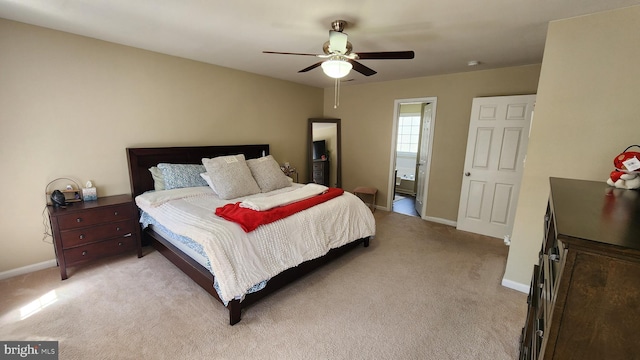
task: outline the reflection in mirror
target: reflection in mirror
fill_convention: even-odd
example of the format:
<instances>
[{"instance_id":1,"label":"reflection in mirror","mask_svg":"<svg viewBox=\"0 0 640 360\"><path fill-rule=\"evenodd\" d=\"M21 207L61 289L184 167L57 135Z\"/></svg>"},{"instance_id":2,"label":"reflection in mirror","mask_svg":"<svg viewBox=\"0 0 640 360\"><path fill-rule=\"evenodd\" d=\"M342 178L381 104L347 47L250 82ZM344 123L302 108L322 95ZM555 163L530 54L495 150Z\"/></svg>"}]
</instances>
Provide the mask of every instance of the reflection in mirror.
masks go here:
<instances>
[{"instance_id":1,"label":"reflection in mirror","mask_svg":"<svg viewBox=\"0 0 640 360\"><path fill-rule=\"evenodd\" d=\"M340 119L331 119L313 118L309 119L308 130L308 157L309 181L332 187L341 187L341 158L340 151L341 144Z\"/></svg>"}]
</instances>

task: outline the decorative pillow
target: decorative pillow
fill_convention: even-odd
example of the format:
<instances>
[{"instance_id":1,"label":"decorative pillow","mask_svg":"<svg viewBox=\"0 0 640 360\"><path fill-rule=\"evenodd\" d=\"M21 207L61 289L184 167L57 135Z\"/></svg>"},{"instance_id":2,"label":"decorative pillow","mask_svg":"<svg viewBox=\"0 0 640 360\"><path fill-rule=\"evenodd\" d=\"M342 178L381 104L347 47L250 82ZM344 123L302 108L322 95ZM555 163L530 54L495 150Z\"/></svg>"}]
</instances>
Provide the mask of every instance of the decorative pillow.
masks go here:
<instances>
[{"instance_id":1,"label":"decorative pillow","mask_svg":"<svg viewBox=\"0 0 640 360\"><path fill-rule=\"evenodd\" d=\"M206 171L204 166L199 164L177 164L161 163L156 166L162 171L162 173L164 180L165 189L169 190L171 189L192 187L207 186L206 182L199 174Z\"/></svg>"},{"instance_id":2,"label":"decorative pillow","mask_svg":"<svg viewBox=\"0 0 640 360\"><path fill-rule=\"evenodd\" d=\"M260 158L247 160L246 162L250 170L253 177L263 193L291 186L291 182L289 182L288 177L284 174L276 160L270 155Z\"/></svg>"},{"instance_id":3,"label":"decorative pillow","mask_svg":"<svg viewBox=\"0 0 640 360\"><path fill-rule=\"evenodd\" d=\"M156 166L149 168L150 173L151 172L154 183L154 189L157 191L161 190L165 190L165 185L163 176L162 171Z\"/></svg>"},{"instance_id":4,"label":"decorative pillow","mask_svg":"<svg viewBox=\"0 0 640 360\"><path fill-rule=\"evenodd\" d=\"M230 199L259 193L260 189L253 177L250 170L245 161L244 154L232 156L222 156L211 159L203 158L202 162L211 179L213 188L221 199Z\"/></svg>"}]
</instances>

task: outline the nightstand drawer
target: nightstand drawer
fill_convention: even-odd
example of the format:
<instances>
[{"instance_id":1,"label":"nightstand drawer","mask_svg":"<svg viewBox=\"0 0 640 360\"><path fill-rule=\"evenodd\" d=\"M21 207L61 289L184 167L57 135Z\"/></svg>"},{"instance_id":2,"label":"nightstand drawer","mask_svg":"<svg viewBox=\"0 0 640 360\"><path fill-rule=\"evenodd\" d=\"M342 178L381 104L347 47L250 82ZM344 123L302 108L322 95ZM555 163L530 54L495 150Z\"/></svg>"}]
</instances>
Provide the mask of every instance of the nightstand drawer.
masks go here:
<instances>
[{"instance_id":1,"label":"nightstand drawer","mask_svg":"<svg viewBox=\"0 0 640 360\"><path fill-rule=\"evenodd\" d=\"M91 244L81 246L63 251L67 266L77 263L100 258L125 252L136 248L136 238L132 236L130 237L113 239Z\"/></svg>"},{"instance_id":2,"label":"nightstand drawer","mask_svg":"<svg viewBox=\"0 0 640 360\"><path fill-rule=\"evenodd\" d=\"M118 222L109 223L92 227L76 229L74 230L62 231L61 234L62 245L64 249L66 249L84 244L88 244L105 239L116 237L126 237L130 236L134 233L136 224L135 224L130 220L126 220Z\"/></svg>"},{"instance_id":3,"label":"nightstand drawer","mask_svg":"<svg viewBox=\"0 0 640 360\"><path fill-rule=\"evenodd\" d=\"M58 216L58 224L61 230L67 230L103 223L124 220L128 220L134 217L134 208L129 204L124 205L93 209L86 211L63 215Z\"/></svg>"}]
</instances>

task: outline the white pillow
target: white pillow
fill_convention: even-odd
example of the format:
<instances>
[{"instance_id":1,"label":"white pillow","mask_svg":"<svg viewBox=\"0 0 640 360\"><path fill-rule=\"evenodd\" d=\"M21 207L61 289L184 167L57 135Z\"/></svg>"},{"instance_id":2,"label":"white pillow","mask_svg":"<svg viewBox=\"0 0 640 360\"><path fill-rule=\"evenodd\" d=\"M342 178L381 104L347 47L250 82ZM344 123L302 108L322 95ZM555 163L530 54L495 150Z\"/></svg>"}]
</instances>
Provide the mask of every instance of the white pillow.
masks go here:
<instances>
[{"instance_id":1,"label":"white pillow","mask_svg":"<svg viewBox=\"0 0 640 360\"><path fill-rule=\"evenodd\" d=\"M260 158L247 160L246 162L250 170L253 177L263 193L264 193L282 188L292 186L292 185L287 176L284 174L276 160L270 155Z\"/></svg>"},{"instance_id":2,"label":"white pillow","mask_svg":"<svg viewBox=\"0 0 640 360\"><path fill-rule=\"evenodd\" d=\"M221 199L231 199L254 194L260 193L260 189L253 177L249 168L246 163L244 154L232 156L222 156L211 159L203 158L202 162L205 167L213 185L212 187Z\"/></svg>"},{"instance_id":3,"label":"white pillow","mask_svg":"<svg viewBox=\"0 0 640 360\"><path fill-rule=\"evenodd\" d=\"M154 166L148 169L151 172L154 183L154 189L158 191L163 190L165 190L165 184L162 172L157 166Z\"/></svg>"},{"instance_id":4,"label":"white pillow","mask_svg":"<svg viewBox=\"0 0 640 360\"><path fill-rule=\"evenodd\" d=\"M212 190L217 194L216 190L215 189L211 179L208 173L204 172L206 173L201 173L200 175L207 183Z\"/></svg>"}]
</instances>

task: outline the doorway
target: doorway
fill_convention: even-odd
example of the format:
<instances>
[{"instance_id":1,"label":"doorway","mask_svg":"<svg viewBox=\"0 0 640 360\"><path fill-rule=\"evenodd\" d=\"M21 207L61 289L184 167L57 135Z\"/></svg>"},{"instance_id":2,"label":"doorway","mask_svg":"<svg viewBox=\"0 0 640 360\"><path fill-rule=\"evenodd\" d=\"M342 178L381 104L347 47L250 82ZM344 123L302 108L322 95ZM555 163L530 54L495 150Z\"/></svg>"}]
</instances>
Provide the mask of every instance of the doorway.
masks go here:
<instances>
[{"instance_id":1,"label":"doorway","mask_svg":"<svg viewBox=\"0 0 640 360\"><path fill-rule=\"evenodd\" d=\"M435 123L436 97L426 97L424 98L400 99L394 101L394 113L389 180L389 202L391 211L425 218L427 205L427 193L430 169L433 138L433 130Z\"/></svg>"}]
</instances>

